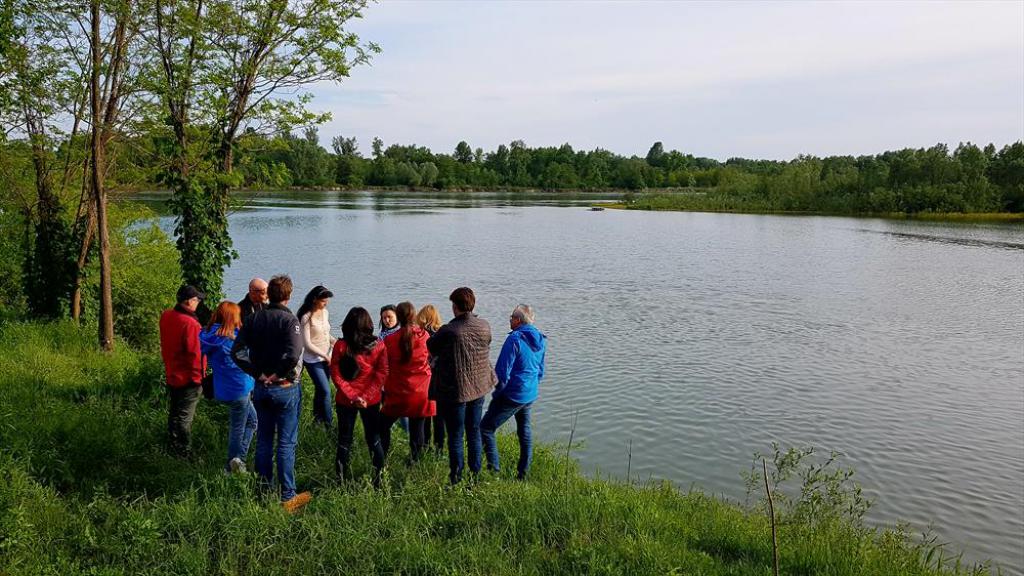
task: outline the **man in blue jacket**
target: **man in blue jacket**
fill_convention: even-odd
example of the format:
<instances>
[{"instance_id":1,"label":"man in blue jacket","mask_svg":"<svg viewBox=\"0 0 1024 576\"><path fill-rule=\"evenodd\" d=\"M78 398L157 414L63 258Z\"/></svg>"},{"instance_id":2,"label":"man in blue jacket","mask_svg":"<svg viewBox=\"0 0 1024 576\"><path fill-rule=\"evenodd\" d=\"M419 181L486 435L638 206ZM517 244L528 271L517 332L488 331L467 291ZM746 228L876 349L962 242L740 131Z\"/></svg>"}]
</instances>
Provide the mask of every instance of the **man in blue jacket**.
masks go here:
<instances>
[{"instance_id":1,"label":"man in blue jacket","mask_svg":"<svg viewBox=\"0 0 1024 576\"><path fill-rule=\"evenodd\" d=\"M529 305L519 304L510 314L510 332L504 343L495 367L498 383L487 411L481 422L481 434L485 450L488 468L494 471L500 470L495 431L511 417L515 417L520 448L520 455L517 467L517 478L525 479L532 458L531 407L538 395L538 383L543 378L546 346L546 337L533 324L535 314Z\"/></svg>"}]
</instances>

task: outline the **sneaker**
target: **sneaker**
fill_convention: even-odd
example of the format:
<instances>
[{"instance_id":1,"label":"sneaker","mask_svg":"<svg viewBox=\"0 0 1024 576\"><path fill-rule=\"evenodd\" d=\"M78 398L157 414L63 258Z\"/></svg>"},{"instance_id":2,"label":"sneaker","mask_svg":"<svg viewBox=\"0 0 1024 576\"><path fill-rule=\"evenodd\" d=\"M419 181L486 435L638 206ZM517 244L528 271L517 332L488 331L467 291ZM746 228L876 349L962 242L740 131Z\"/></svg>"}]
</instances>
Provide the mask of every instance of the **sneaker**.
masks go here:
<instances>
[{"instance_id":1,"label":"sneaker","mask_svg":"<svg viewBox=\"0 0 1024 576\"><path fill-rule=\"evenodd\" d=\"M282 502L282 507L290 514L295 514L311 501L311 493L307 491L297 494L289 500Z\"/></svg>"},{"instance_id":2,"label":"sneaker","mask_svg":"<svg viewBox=\"0 0 1024 576\"><path fill-rule=\"evenodd\" d=\"M243 474L247 472L247 469L244 461L237 457L234 457L229 462L229 468L231 473L238 474Z\"/></svg>"}]
</instances>

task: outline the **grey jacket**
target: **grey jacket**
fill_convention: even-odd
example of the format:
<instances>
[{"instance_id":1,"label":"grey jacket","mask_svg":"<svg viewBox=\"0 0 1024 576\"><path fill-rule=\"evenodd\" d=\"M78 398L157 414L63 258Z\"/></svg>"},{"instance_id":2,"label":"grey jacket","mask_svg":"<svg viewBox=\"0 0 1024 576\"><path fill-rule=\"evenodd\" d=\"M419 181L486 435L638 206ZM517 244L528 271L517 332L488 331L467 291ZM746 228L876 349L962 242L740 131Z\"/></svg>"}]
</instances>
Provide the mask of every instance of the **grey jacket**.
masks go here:
<instances>
[{"instance_id":1,"label":"grey jacket","mask_svg":"<svg viewBox=\"0 0 1024 576\"><path fill-rule=\"evenodd\" d=\"M472 313L467 313L455 318L438 330L428 341L428 350L436 359L433 370L434 377L430 398L444 402L469 402L485 395L495 387L497 379L489 358L489 353L492 336L489 324Z\"/></svg>"}]
</instances>

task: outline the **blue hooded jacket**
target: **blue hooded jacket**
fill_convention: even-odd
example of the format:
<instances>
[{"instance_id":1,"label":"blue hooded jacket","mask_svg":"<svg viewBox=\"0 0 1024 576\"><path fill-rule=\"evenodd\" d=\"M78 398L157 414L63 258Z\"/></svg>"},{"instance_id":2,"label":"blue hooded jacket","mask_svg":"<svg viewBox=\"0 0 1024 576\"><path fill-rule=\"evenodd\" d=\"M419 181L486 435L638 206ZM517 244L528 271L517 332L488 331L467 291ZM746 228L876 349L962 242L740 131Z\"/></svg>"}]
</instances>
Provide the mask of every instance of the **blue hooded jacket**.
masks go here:
<instances>
[{"instance_id":1,"label":"blue hooded jacket","mask_svg":"<svg viewBox=\"0 0 1024 576\"><path fill-rule=\"evenodd\" d=\"M522 324L514 330L510 332L503 345L495 367L495 371L499 382L493 394L493 398L504 398L510 401L522 404L533 402L538 396L538 385L544 374L544 364L546 348L546 337L531 324Z\"/></svg>"},{"instance_id":2,"label":"blue hooded jacket","mask_svg":"<svg viewBox=\"0 0 1024 576\"><path fill-rule=\"evenodd\" d=\"M217 400L225 402L234 401L251 392L254 386L254 379L239 368L231 356L231 350L235 340L217 334L221 324L215 323L208 329L204 329L200 334L201 352L207 356L209 365L213 372L214 395Z\"/></svg>"}]
</instances>

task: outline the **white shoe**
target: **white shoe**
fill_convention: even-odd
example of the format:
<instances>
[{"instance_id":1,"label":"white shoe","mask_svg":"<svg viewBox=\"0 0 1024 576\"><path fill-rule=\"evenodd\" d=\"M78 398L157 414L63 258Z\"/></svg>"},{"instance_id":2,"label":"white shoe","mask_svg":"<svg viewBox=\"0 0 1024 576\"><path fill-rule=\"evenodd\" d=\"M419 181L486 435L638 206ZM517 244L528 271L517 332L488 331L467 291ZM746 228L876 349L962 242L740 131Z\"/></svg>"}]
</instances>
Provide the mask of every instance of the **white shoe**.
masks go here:
<instances>
[{"instance_id":1,"label":"white shoe","mask_svg":"<svg viewBox=\"0 0 1024 576\"><path fill-rule=\"evenodd\" d=\"M246 466L243 460L237 457L234 457L229 462L229 467L231 472L238 474L243 474L247 472Z\"/></svg>"}]
</instances>

